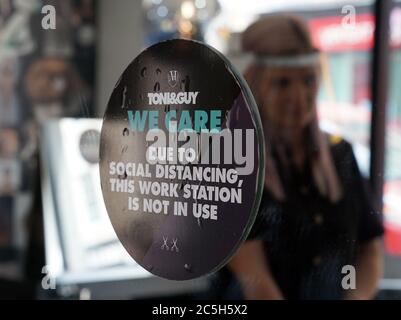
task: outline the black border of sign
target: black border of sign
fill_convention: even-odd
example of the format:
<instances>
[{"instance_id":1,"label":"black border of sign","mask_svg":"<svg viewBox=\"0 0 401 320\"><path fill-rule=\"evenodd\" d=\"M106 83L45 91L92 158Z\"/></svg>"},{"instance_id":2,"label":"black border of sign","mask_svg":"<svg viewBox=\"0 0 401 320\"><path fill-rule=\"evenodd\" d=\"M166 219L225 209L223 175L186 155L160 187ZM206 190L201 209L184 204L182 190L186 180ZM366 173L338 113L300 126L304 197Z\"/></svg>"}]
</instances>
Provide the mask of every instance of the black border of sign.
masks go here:
<instances>
[{"instance_id":1,"label":"black border of sign","mask_svg":"<svg viewBox=\"0 0 401 320\"><path fill-rule=\"evenodd\" d=\"M232 75L241 88L245 98L250 107L251 116L255 125L256 135L262 143L259 146L259 170L257 178L256 193L248 222L242 234L237 243L232 250L221 263L209 271L198 278L207 276L219 270L229 262L239 248L246 240L255 222L259 209L263 193L265 173L265 145L263 128L259 112L257 112L258 107L251 91L247 83L240 72L236 68L225 56L216 49L205 43L194 40L176 38L159 42L148 47L141 51L128 65L130 65L144 52L157 45L174 41L186 41L195 43L206 47L222 59L227 66L227 69ZM106 120L107 107L106 107L102 122L101 133L101 138L102 136L103 129L105 118ZM114 90L118 85L127 66L122 72L113 89ZM101 160L101 156L99 153L99 174L101 177L101 171L100 166ZM172 281L182 281L180 280L174 280L165 278ZM103 196L103 188L101 186L102 192ZM162 278L156 274L155 276ZM110 99L107 105L109 105Z\"/></svg>"}]
</instances>

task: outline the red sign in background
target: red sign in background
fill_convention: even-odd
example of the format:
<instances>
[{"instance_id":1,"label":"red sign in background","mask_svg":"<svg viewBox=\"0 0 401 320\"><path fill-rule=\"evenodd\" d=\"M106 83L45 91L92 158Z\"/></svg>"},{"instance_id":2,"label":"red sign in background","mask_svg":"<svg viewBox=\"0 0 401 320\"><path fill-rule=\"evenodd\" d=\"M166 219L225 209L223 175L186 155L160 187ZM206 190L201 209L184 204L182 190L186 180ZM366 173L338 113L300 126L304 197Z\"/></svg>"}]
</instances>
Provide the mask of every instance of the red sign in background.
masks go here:
<instances>
[{"instance_id":1,"label":"red sign in background","mask_svg":"<svg viewBox=\"0 0 401 320\"><path fill-rule=\"evenodd\" d=\"M375 25L375 19L371 13L356 15L354 22L346 15L324 17L309 20L309 25L311 32L313 42L317 48L323 51L335 52L348 51L364 51L373 49L373 44ZM391 32L390 37L391 41L390 43L392 48L401 48L401 8L396 8L392 11L390 20Z\"/></svg>"}]
</instances>

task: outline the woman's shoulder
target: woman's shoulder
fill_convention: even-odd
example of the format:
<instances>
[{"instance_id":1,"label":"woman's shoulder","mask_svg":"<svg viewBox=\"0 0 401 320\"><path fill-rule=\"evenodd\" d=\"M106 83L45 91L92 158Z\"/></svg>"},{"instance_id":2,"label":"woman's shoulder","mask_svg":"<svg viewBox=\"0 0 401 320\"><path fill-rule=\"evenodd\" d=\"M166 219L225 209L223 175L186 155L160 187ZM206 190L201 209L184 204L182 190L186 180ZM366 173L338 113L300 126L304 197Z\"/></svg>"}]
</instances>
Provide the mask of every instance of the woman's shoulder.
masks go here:
<instances>
[{"instance_id":1,"label":"woman's shoulder","mask_svg":"<svg viewBox=\"0 0 401 320\"><path fill-rule=\"evenodd\" d=\"M333 162L340 176L344 179L348 180L357 175L359 176L359 169L353 150L353 148L350 142L340 136L331 134L326 134L330 152L332 156Z\"/></svg>"},{"instance_id":2,"label":"woman's shoulder","mask_svg":"<svg viewBox=\"0 0 401 320\"><path fill-rule=\"evenodd\" d=\"M353 151L351 143L339 135L325 133L326 139L330 149L334 157L343 157L347 155L353 155Z\"/></svg>"}]
</instances>

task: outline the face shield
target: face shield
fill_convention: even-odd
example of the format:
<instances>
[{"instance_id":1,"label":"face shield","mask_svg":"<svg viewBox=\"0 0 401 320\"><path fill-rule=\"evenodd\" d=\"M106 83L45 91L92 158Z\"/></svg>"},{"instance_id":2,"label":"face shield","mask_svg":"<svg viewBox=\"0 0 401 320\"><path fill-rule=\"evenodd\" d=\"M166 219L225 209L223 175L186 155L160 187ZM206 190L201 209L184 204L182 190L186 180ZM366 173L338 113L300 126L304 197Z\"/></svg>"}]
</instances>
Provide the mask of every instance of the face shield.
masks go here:
<instances>
[{"instance_id":1,"label":"face shield","mask_svg":"<svg viewBox=\"0 0 401 320\"><path fill-rule=\"evenodd\" d=\"M320 53L316 51L308 53L293 55L254 55L250 69L254 69L249 75L250 85L255 95L265 129L269 131L270 136L275 137L285 143L289 143L303 137L306 130L316 119L316 108L315 108L319 82L319 71Z\"/></svg>"}]
</instances>

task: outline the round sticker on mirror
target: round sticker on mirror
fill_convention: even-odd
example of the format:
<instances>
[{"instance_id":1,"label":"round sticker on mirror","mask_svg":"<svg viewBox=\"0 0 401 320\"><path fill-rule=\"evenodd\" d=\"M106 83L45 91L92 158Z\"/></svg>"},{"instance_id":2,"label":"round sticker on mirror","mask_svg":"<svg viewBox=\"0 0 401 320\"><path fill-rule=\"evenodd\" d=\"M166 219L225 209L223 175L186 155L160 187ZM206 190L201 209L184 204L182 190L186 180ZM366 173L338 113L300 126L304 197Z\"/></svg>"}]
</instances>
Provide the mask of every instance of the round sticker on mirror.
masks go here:
<instances>
[{"instance_id":1,"label":"round sticker on mirror","mask_svg":"<svg viewBox=\"0 0 401 320\"><path fill-rule=\"evenodd\" d=\"M243 78L231 65L225 57L209 46L191 40L170 40L152 46L140 54L126 69L112 92L103 121L100 144L100 171L102 191L107 211L117 235L125 248L138 264L155 275L171 280L184 280L196 278L217 270L227 262L246 238L256 217L263 189L264 173L264 143L261 123L256 104Z\"/></svg>"}]
</instances>

